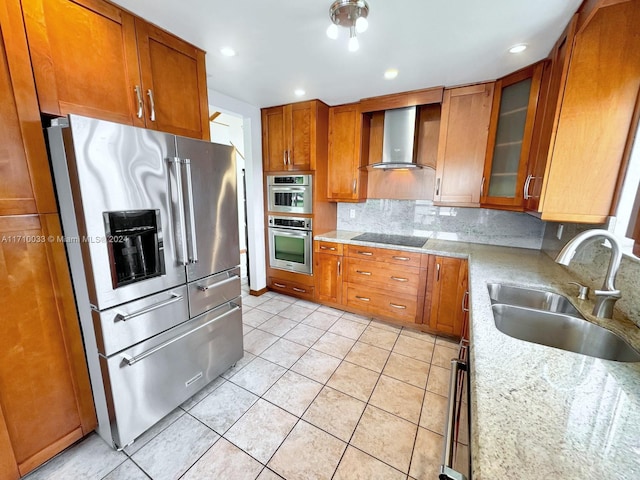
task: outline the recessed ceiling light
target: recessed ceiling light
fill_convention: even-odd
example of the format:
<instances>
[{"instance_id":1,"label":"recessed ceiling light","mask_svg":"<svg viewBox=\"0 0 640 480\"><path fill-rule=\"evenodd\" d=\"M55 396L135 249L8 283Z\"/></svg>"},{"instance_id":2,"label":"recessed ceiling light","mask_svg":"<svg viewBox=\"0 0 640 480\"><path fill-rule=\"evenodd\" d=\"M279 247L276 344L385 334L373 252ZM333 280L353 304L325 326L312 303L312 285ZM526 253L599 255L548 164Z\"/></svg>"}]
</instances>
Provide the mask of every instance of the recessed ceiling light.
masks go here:
<instances>
[{"instance_id":1,"label":"recessed ceiling light","mask_svg":"<svg viewBox=\"0 0 640 480\"><path fill-rule=\"evenodd\" d=\"M514 54L524 52L522 51L526 50L527 46L526 44L518 44L513 46L509 49L509 53L510 53Z\"/></svg>"},{"instance_id":2,"label":"recessed ceiling light","mask_svg":"<svg viewBox=\"0 0 640 480\"><path fill-rule=\"evenodd\" d=\"M236 55L236 53L234 49L230 47L224 47L220 49L220 53L224 56L228 57L232 57Z\"/></svg>"},{"instance_id":3,"label":"recessed ceiling light","mask_svg":"<svg viewBox=\"0 0 640 480\"><path fill-rule=\"evenodd\" d=\"M384 78L389 80L392 79L396 78L398 75L398 70L393 68L389 68L391 69L387 69L384 73Z\"/></svg>"},{"instance_id":4,"label":"recessed ceiling light","mask_svg":"<svg viewBox=\"0 0 640 480\"><path fill-rule=\"evenodd\" d=\"M294 92L295 95L298 96L304 96L306 94L305 90L301 89L296 89Z\"/></svg>"}]
</instances>

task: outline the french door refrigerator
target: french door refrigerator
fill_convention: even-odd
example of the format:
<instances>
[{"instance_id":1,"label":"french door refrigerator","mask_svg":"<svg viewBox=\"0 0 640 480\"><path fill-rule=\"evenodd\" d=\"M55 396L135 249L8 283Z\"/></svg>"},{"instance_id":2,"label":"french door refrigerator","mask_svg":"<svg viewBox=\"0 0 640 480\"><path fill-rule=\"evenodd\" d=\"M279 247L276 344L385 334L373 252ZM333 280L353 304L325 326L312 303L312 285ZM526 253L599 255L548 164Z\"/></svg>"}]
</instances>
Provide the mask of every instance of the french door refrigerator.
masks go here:
<instances>
[{"instance_id":1,"label":"french door refrigerator","mask_svg":"<svg viewBox=\"0 0 640 480\"><path fill-rule=\"evenodd\" d=\"M70 264L98 419L98 433L113 447L121 449L239 360L243 356L235 151L227 146L75 115L55 120L48 130L49 146L62 222L65 244Z\"/></svg>"}]
</instances>

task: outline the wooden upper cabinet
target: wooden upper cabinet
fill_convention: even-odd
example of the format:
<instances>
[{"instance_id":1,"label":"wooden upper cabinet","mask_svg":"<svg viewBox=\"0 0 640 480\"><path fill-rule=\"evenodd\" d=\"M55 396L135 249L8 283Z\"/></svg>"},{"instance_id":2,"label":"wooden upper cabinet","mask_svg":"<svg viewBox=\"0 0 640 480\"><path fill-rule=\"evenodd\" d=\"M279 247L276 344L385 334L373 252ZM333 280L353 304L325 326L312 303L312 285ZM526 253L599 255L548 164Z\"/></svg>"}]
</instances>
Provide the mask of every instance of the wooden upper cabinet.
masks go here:
<instances>
[{"instance_id":1,"label":"wooden upper cabinet","mask_svg":"<svg viewBox=\"0 0 640 480\"><path fill-rule=\"evenodd\" d=\"M542 147L538 153L538 162L543 158L545 167L541 180L540 199L536 209L543 220L600 223L616 208L613 201L629 135L636 134L631 129L634 111L640 87L640 32L637 27L640 23L640 2L633 0L597 6L586 17L575 37L567 36L567 40L554 51L556 65L552 68L550 92L542 121L550 139L543 138ZM559 91L555 91L554 81L559 84ZM559 68L562 62L567 68ZM585 3L582 7L594 5Z\"/></svg>"},{"instance_id":2,"label":"wooden upper cabinet","mask_svg":"<svg viewBox=\"0 0 640 480\"><path fill-rule=\"evenodd\" d=\"M367 192L367 175L366 166L368 159L368 131L369 117L362 114L358 103L329 108L329 115L328 181L327 196L329 200L348 202L356 202L365 200Z\"/></svg>"},{"instance_id":3,"label":"wooden upper cabinet","mask_svg":"<svg viewBox=\"0 0 640 480\"><path fill-rule=\"evenodd\" d=\"M523 203L531 182L527 172L531 141L543 69L542 62L518 71L496 81L483 179L483 185L481 201L482 205L523 211Z\"/></svg>"},{"instance_id":4,"label":"wooden upper cabinet","mask_svg":"<svg viewBox=\"0 0 640 480\"><path fill-rule=\"evenodd\" d=\"M29 56L18 0L5 0L0 6L0 89L3 93L0 99L0 215L17 215L41 212L46 213L55 212L57 208L51 179L32 73L29 63L25 60Z\"/></svg>"},{"instance_id":5,"label":"wooden upper cabinet","mask_svg":"<svg viewBox=\"0 0 640 480\"><path fill-rule=\"evenodd\" d=\"M190 137L208 140L210 136L208 113L208 100L206 80L205 55L203 51L184 41L136 17L135 25L140 62L140 68L142 79L142 92L145 114L145 123L148 128Z\"/></svg>"},{"instance_id":6,"label":"wooden upper cabinet","mask_svg":"<svg viewBox=\"0 0 640 480\"><path fill-rule=\"evenodd\" d=\"M466 299L468 284L468 262L463 259L438 256L431 256L429 260L429 277L427 285L427 295L429 308L425 308L423 323L428 325L431 329L444 333L461 337L465 315Z\"/></svg>"},{"instance_id":7,"label":"wooden upper cabinet","mask_svg":"<svg viewBox=\"0 0 640 480\"><path fill-rule=\"evenodd\" d=\"M441 204L467 206L479 206L481 193L481 188L494 88L494 82L444 90L437 158L434 203Z\"/></svg>"},{"instance_id":8,"label":"wooden upper cabinet","mask_svg":"<svg viewBox=\"0 0 640 480\"><path fill-rule=\"evenodd\" d=\"M315 171L318 154L323 151L326 157L326 113L327 105L317 100L309 101L262 109L263 161L264 172L301 171ZM321 142L325 142L324 147Z\"/></svg>"}]
</instances>

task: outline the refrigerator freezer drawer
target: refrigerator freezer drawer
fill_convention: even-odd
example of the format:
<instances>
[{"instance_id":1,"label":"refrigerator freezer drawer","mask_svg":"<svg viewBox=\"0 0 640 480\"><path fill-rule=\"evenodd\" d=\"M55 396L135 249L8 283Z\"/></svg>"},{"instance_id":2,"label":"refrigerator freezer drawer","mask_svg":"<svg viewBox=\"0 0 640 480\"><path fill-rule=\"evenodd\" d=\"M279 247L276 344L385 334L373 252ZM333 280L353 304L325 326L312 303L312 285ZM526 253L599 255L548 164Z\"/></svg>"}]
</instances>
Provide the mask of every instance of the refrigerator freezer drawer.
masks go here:
<instances>
[{"instance_id":1,"label":"refrigerator freezer drawer","mask_svg":"<svg viewBox=\"0 0 640 480\"><path fill-rule=\"evenodd\" d=\"M208 310L224 303L228 302L241 295L240 267L236 267L227 271L210 276L191 283L188 285L189 297L189 304L190 316L194 317Z\"/></svg>"},{"instance_id":2,"label":"refrigerator freezer drawer","mask_svg":"<svg viewBox=\"0 0 640 480\"><path fill-rule=\"evenodd\" d=\"M237 298L175 328L108 358L100 357L102 373L105 385L113 441L117 447L124 447L243 357L241 299Z\"/></svg>"},{"instance_id":3,"label":"refrigerator freezer drawer","mask_svg":"<svg viewBox=\"0 0 640 480\"><path fill-rule=\"evenodd\" d=\"M187 286L181 286L100 312L92 310L92 314L99 354L109 356L156 335L188 320Z\"/></svg>"}]
</instances>

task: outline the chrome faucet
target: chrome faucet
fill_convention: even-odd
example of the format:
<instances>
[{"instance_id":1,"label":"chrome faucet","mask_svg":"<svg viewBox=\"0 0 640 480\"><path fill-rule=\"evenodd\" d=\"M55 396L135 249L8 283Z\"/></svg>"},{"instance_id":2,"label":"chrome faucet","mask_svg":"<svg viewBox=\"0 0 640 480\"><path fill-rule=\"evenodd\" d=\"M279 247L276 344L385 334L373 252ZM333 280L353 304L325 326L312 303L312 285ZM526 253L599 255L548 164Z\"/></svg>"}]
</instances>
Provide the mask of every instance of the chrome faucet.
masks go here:
<instances>
[{"instance_id":1,"label":"chrome faucet","mask_svg":"<svg viewBox=\"0 0 640 480\"><path fill-rule=\"evenodd\" d=\"M568 265L578 249L584 242L592 240L598 237L603 237L610 241L612 247L610 260L606 275L604 280L602 289L594 291L596 298L596 303L592 312L594 316L602 318L612 318L614 304L621 296L621 292L615 288L615 278L621 262L622 254L619 243L616 237L607 230L599 229L595 229L582 232L577 235L567 243L557 256L555 260L558 264Z\"/></svg>"}]
</instances>

